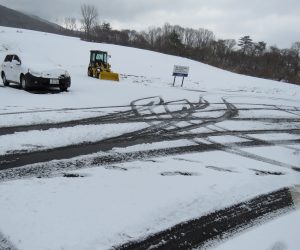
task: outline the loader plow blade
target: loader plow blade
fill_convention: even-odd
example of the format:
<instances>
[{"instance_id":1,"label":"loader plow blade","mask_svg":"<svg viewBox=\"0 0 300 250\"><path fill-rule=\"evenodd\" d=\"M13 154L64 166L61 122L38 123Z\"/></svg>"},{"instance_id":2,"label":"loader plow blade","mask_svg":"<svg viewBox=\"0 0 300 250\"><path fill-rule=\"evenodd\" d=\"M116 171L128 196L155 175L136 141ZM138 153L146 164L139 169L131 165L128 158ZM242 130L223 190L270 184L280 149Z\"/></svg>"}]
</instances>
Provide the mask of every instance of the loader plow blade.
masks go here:
<instances>
[{"instance_id":1,"label":"loader plow blade","mask_svg":"<svg viewBox=\"0 0 300 250\"><path fill-rule=\"evenodd\" d=\"M103 71L103 72L100 73L99 78L100 79L104 80L119 81L119 75L118 73L108 72Z\"/></svg>"}]
</instances>

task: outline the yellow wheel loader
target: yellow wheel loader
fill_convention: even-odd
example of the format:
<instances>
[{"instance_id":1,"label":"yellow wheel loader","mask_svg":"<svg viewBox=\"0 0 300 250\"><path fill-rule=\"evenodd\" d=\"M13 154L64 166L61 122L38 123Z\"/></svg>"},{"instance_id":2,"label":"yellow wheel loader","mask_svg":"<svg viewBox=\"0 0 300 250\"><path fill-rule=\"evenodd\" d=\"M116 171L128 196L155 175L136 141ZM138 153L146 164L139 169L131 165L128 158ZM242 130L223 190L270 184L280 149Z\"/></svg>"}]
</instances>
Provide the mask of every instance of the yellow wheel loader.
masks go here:
<instances>
[{"instance_id":1,"label":"yellow wheel loader","mask_svg":"<svg viewBox=\"0 0 300 250\"><path fill-rule=\"evenodd\" d=\"M90 61L88 69L88 76L98 78L104 80L120 81L119 80L119 74L111 72L111 67L109 63L108 62L108 56L107 52L95 50L91 50L90 53Z\"/></svg>"}]
</instances>

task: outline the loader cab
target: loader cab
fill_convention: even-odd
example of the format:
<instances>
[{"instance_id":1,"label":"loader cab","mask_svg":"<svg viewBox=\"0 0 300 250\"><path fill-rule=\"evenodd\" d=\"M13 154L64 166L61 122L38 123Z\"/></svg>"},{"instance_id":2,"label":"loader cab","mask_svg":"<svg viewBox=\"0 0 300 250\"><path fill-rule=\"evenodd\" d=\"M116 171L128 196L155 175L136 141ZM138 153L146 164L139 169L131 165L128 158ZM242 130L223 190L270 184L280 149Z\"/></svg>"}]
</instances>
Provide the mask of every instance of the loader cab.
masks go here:
<instances>
[{"instance_id":1,"label":"loader cab","mask_svg":"<svg viewBox=\"0 0 300 250\"><path fill-rule=\"evenodd\" d=\"M111 72L111 66L108 62L108 58L110 58L110 57L107 52L96 50L91 50L90 53L90 62L89 64L87 74L88 72L88 76L98 78L104 80L120 81L119 80L119 74Z\"/></svg>"},{"instance_id":2,"label":"loader cab","mask_svg":"<svg viewBox=\"0 0 300 250\"><path fill-rule=\"evenodd\" d=\"M108 60L108 56L107 52L95 50L92 50L90 56L90 66L95 67L97 63L98 65L102 64L107 65Z\"/></svg>"}]
</instances>

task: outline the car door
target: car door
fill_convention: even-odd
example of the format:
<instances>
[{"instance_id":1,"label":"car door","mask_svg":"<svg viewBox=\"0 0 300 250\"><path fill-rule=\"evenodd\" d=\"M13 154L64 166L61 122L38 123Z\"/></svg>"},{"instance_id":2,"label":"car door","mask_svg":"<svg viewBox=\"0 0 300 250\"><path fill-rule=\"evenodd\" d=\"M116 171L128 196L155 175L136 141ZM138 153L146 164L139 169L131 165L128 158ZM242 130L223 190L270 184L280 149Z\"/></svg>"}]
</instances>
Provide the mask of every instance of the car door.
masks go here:
<instances>
[{"instance_id":1,"label":"car door","mask_svg":"<svg viewBox=\"0 0 300 250\"><path fill-rule=\"evenodd\" d=\"M11 80L15 82L20 82L21 65L21 61L19 57L20 56L14 55L13 54L13 58L11 64L11 78L12 78Z\"/></svg>"},{"instance_id":2,"label":"car door","mask_svg":"<svg viewBox=\"0 0 300 250\"><path fill-rule=\"evenodd\" d=\"M5 59L2 65L2 68L5 74L6 78L6 79L11 81L12 79L12 71L11 64L13 56L14 55L7 55L5 58Z\"/></svg>"}]
</instances>

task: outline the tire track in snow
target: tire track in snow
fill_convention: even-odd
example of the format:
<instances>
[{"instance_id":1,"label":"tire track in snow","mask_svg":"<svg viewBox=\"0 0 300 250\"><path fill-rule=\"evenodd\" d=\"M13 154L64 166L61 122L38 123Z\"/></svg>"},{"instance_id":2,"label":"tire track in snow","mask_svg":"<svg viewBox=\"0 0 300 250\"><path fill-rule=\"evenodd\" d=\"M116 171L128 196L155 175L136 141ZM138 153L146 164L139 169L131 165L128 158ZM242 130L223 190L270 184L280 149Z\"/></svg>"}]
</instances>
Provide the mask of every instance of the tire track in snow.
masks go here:
<instances>
[{"instance_id":1,"label":"tire track in snow","mask_svg":"<svg viewBox=\"0 0 300 250\"><path fill-rule=\"evenodd\" d=\"M90 117L91 118L78 119L61 122L43 123L27 125L10 126L0 127L0 135L12 134L16 132L24 132L34 130L47 130L53 128L58 128L73 127L79 125L110 124L108 123L119 123L138 122L147 118L147 121L152 122L156 122L159 117L155 114L139 114L139 110L144 107L149 107L149 104L141 105L133 104L139 100L132 102L132 105L99 107L64 109L42 110L7 113L0 113L1 116L16 114L48 113L65 111L88 110L99 110L119 107L120 108L132 108L132 110L119 112L102 116ZM157 107L161 105L167 110L167 112L161 113L160 116L172 113L172 117L162 119L165 121L173 122L186 121L186 117L182 116L173 116L177 113L183 113L183 111L176 111L171 112L166 106L176 106L181 105L176 101L170 101L172 102L157 104L153 106ZM266 105L270 108L263 108L259 107L255 108L238 108L239 111L255 110L276 111L281 110L299 116L298 114L294 114L295 108L289 108L283 109L274 105ZM224 111L224 109L203 110L209 105L219 105L223 103L209 103L204 100L206 106L202 106L201 108L193 111L205 113L205 112L209 113L213 112ZM284 118L263 120L265 118L257 118L256 121L283 122L298 122L300 119L290 119ZM240 118L239 120L255 121L254 118L248 117L250 118ZM200 104L198 103L194 103L184 100L190 105L195 106ZM200 119L198 117L190 116L189 121ZM206 117L202 117L202 119L210 119L211 115ZM252 104L254 107L260 104ZM150 99L151 98L146 98L143 100ZM238 117L233 119L238 120Z\"/></svg>"},{"instance_id":2,"label":"tire track in snow","mask_svg":"<svg viewBox=\"0 0 300 250\"><path fill-rule=\"evenodd\" d=\"M55 149L50 151L38 152L34 152L27 154L15 156L13 155L6 161L0 159L0 180L4 181L21 178L32 177L47 177L51 176L53 171L54 175L60 172L71 170L76 170L88 167L97 167L139 160L144 160L158 157L182 155L183 154L208 152L213 151L219 151L226 146L231 147L236 146L242 148L242 147L265 146L269 144L261 142L258 146L254 141L233 143L223 145L198 143L197 145L177 147L162 149L140 151L124 153L114 153L97 156L91 156L87 155L78 160L74 159L64 160L74 153L72 149L68 149L62 153L62 149ZM300 139L297 140L277 141L277 145L292 144L300 144ZM300 171L300 167L292 167L293 170ZM112 146L104 143L102 149L108 146ZM80 148L76 149L81 152ZM100 150L98 147L95 151ZM23 168L24 165L29 165Z\"/></svg>"},{"instance_id":3,"label":"tire track in snow","mask_svg":"<svg viewBox=\"0 0 300 250\"><path fill-rule=\"evenodd\" d=\"M3 250L17 250L17 248L15 248L11 242L1 234L1 231L0 234L0 249Z\"/></svg>"},{"instance_id":4,"label":"tire track in snow","mask_svg":"<svg viewBox=\"0 0 300 250\"><path fill-rule=\"evenodd\" d=\"M207 139L211 136L215 136L232 135L238 138L244 138L252 140L251 144L249 142L231 144L230 143L222 144L209 140L215 147L210 147L205 144L200 144L197 148L198 152L205 150L220 150L224 151L276 165L280 165L279 162L252 154L242 152L235 149L238 147L246 147L294 144L299 144L298 140L282 140L262 141L258 139L253 140L246 134L280 133L285 132L291 134L299 134L300 128L288 129L290 128L282 129L242 130L244 131L232 130L214 131L210 133L190 133L190 131L219 123L228 120L238 120L238 108L224 99L222 103L216 103L225 107L214 109L209 102L200 97L199 101L192 103L185 99L181 100L166 102L159 96L140 99L132 102L130 106L132 110L127 110L101 116L53 124L42 124L38 125L22 126L17 129L25 131L35 129L40 129L45 130L57 126L58 128L62 127L75 126L81 124L97 124L114 123L143 121L149 124L149 127L108 139L91 143L81 143L73 145L44 150L29 152L20 152L16 151L11 154L0 156L0 169L5 169L54 160L58 160L71 158L82 155L86 155L102 151L108 151L115 147L127 147L147 143L178 140L179 139L187 139L197 143L195 139L202 138ZM0 128L0 133L12 133L18 127L9 127L7 128ZM166 148L161 150L161 153L156 155L166 155L173 151ZM196 152L188 146L186 147L181 147L182 152ZM203 112L210 112L211 117L201 116ZM281 117L267 118L274 122ZM292 165L288 167L296 170L299 168ZM168 107L176 107L176 110L172 111ZM185 123L179 127L178 123L183 121ZM249 105L260 108L259 104ZM277 106L274 105L266 105L268 108ZM256 120L253 116L249 121ZM143 152L141 154L147 157ZM196 116L200 114L200 118Z\"/></svg>"},{"instance_id":5,"label":"tire track in snow","mask_svg":"<svg viewBox=\"0 0 300 250\"><path fill-rule=\"evenodd\" d=\"M154 126L130 133L125 134L114 138L93 143L85 143L52 149L25 153L21 153L15 152L9 155L0 156L0 169L6 169L12 167L16 167L29 164L33 164L39 162L44 162L56 159L62 159L71 158L80 155L84 155L98 152L99 151L105 151L110 150L114 147L124 147L136 145L141 143L145 143L161 141L165 136L156 137L156 141L152 139L154 130L159 129L159 135L164 131L160 127L169 127L171 123L163 121L165 122L158 127ZM229 104L225 103L227 109L221 117L217 118L212 118L211 120L202 122L191 125L188 129L204 126L225 120L232 112L229 108ZM186 114L186 110L182 110L171 112L165 106L169 104L164 102L162 98L158 97L158 104L163 105L166 112L159 113L161 114L169 113L171 116L178 115L183 112L184 116ZM191 112L196 109L202 109L208 106L208 103L200 99L196 106L194 106L187 101L190 108ZM153 112L153 97L144 99L148 102L146 105L139 105L139 107L145 107L153 115L159 115L154 113ZM182 128L175 127L167 134L174 134L178 130L182 130ZM138 114L138 111L136 103L132 103L133 111ZM152 100L151 103L147 101Z\"/></svg>"},{"instance_id":6,"label":"tire track in snow","mask_svg":"<svg viewBox=\"0 0 300 250\"><path fill-rule=\"evenodd\" d=\"M246 229L254 226L263 222L274 218L279 215L295 208L295 202L294 197L296 192L299 196L299 190L286 188L254 198L252 199L212 213L189 221L180 223L165 230L146 237L147 238L139 239L123 244L124 245L114 247L115 250L131 250L154 249L198 249L213 244L214 241L220 241L230 237Z\"/></svg>"},{"instance_id":7,"label":"tire track in snow","mask_svg":"<svg viewBox=\"0 0 300 250\"><path fill-rule=\"evenodd\" d=\"M269 164L287 168L292 169L297 168L297 167L290 164L288 164L278 161L265 157L261 156L241 150L240 148L234 145L233 147L224 146L222 147L223 143L218 143L212 140L213 139L204 139L209 142L214 144L218 144L223 151L245 157L251 159L267 163ZM269 140L269 141L256 138L247 134L236 134L235 136L238 138L244 139L255 142L258 144L261 143L265 144L269 146L277 146L279 145L275 143ZM280 146L288 149L295 150L297 149L282 144L278 146ZM223 131L229 131L220 127L215 125L217 128L222 130Z\"/></svg>"},{"instance_id":8,"label":"tire track in snow","mask_svg":"<svg viewBox=\"0 0 300 250\"><path fill-rule=\"evenodd\" d=\"M139 122L147 120L155 122L157 119L156 115L150 114L143 114L143 116L137 115L140 112L146 107L149 108L150 103L143 105L139 105L135 103L129 106L121 106L124 107L131 108L130 110L117 112L110 114L99 116L87 118L61 122L51 123L45 123L30 125L25 125L4 127L0 127L0 136L5 135L12 134L18 132L27 132L33 130L47 130L53 128L61 128L74 127L80 125L110 124L113 123L122 123ZM164 118L164 120L169 120L172 122L185 121L186 117L183 116L179 117L179 115L176 119ZM165 103L164 101L160 104L156 104L155 107L170 105L176 106L181 105L173 102ZM173 113L181 113L185 114L186 110L180 110L176 111L171 112ZM165 116L169 112L165 112L160 114ZM35 111L38 112L49 112L47 111ZM106 107L111 109L112 107ZM189 104L193 105L192 103Z\"/></svg>"}]
</instances>

